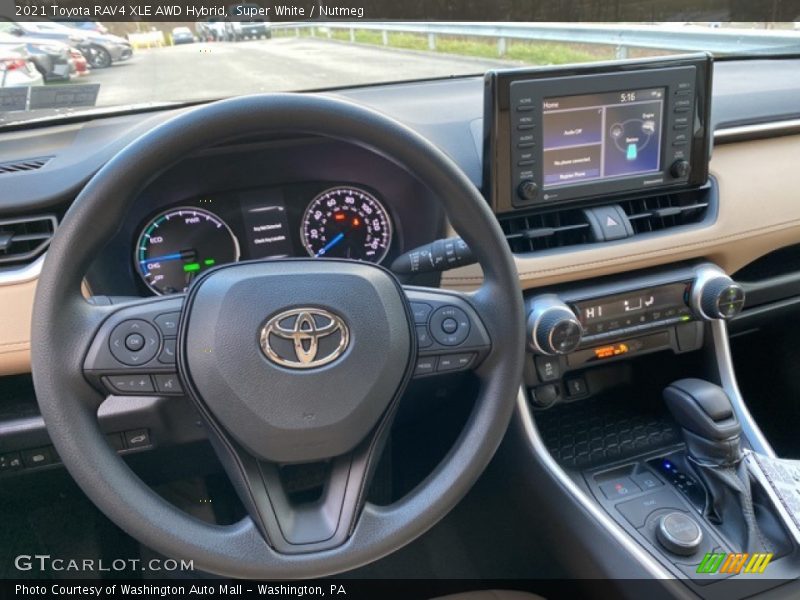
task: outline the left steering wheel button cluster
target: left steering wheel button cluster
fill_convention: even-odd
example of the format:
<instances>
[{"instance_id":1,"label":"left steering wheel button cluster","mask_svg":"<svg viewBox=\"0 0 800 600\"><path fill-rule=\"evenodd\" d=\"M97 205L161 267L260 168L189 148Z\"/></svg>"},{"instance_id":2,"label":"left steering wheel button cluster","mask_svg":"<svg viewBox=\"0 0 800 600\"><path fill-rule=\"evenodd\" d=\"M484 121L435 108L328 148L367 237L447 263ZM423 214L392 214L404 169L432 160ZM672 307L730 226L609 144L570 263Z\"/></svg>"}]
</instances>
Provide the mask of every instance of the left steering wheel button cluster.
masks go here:
<instances>
[{"instance_id":1,"label":"left steering wheel button cluster","mask_svg":"<svg viewBox=\"0 0 800 600\"><path fill-rule=\"evenodd\" d=\"M112 354L118 361L126 365L133 366L144 364L153 359L159 351L160 339L158 332L154 326L146 321L139 319L131 319L122 322L114 328L109 339L109 347Z\"/></svg>"}]
</instances>

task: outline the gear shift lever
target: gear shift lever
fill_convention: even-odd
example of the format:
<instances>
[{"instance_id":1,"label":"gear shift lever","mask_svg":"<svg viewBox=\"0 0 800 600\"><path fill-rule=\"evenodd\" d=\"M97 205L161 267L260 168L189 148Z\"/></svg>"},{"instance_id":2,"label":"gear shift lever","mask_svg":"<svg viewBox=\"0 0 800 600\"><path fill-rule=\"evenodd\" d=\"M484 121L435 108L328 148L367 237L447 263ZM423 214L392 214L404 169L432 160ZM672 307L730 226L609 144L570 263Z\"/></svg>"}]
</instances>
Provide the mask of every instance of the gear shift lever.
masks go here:
<instances>
[{"instance_id":1,"label":"gear shift lever","mask_svg":"<svg viewBox=\"0 0 800 600\"><path fill-rule=\"evenodd\" d=\"M687 446L687 457L705 486L708 496L705 511L708 518L719 526L742 551L751 552L769 551L770 545L758 526L754 510L750 477L742 458L741 441L741 426L734 412L729 398L722 388L701 379L682 379L671 384L662 392L667 406L680 426Z\"/></svg>"}]
</instances>

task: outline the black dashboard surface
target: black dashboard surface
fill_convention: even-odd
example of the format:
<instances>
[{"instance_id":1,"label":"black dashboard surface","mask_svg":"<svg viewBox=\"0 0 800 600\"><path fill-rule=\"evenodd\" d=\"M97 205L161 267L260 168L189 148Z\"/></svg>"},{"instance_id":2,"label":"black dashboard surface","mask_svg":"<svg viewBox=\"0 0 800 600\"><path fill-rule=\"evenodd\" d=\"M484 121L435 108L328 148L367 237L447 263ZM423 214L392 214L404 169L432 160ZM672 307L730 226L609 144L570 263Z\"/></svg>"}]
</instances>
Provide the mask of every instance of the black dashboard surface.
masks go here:
<instances>
[{"instance_id":1,"label":"black dashboard surface","mask_svg":"<svg viewBox=\"0 0 800 600\"><path fill-rule=\"evenodd\" d=\"M39 171L4 177L0 205L0 214L19 214L53 206L71 200L96 170L132 139L170 117L174 112L166 111L98 119L89 122L0 133L0 162L42 156L54 156L47 166ZM483 99L483 78L474 77L368 87L340 91L335 94L383 112L414 128L438 145L455 160L476 185L481 185L481 142ZM715 128L800 117L800 107L796 101L800 88L800 59L721 61L715 67L712 122Z\"/></svg>"}]
</instances>

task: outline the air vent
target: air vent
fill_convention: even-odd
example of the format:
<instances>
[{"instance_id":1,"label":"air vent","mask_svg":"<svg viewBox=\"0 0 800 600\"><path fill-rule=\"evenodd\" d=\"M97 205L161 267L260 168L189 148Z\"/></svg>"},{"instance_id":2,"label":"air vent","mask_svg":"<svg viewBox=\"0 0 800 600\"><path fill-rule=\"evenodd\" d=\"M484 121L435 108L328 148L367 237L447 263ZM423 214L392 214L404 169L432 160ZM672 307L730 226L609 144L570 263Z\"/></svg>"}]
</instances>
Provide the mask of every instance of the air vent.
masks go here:
<instances>
[{"instance_id":1,"label":"air vent","mask_svg":"<svg viewBox=\"0 0 800 600\"><path fill-rule=\"evenodd\" d=\"M592 229L586 213L597 209L569 208L527 215L500 216L500 223L513 253L527 253L557 248L602 242L604 233ZM707 188L687 192L653 197L625 200L609 203L620 207L629 220L634 236L701 223L708 214L711 194Z\"/></svg>"},{"instance_id":2,"label":"air vent","mask_svg":"<svg viewBox=\"0 0 800 600\"><path fill-rule=\"evenodd\" d=\"M588 243L591 241L591 233L589 224L581 209L569 209L523 216L511 216L500 220L500 223L513 253L525 253Z\"/></svg>"},{"instance_id":3,"label":"air vent","mask_svg":"<svg viewBox=\"0 0 800 600\"><path fill-rule=\"evenodd\" d=\"M618 203L628 217L635 235L665 230L675 227L695 224L703 221L708 211L709 203L705 198L694 193L685 193L623 201Z\"/></svg>"},{"instance_id":4,"label":"air vent","mask_svg":"<svg viewBox=\"0 0 800 600\"><path fill-rule=\"evenodd\" d=\"M41 215L32 217L0 220L0 265L16 264L30 262L44 252L54 233L57 223L56 217L52 215Z\"/></svg>"},{"instance_id":5,"label":"air vent","mask_svg":"<svg viewBox=\"0 0 800 600\"><path fill-rule=\"evenodd\" d=\"M53 157L49 156L47 157L40 157L0 163L0 175L37 170L46 165Z\"/></svg>"}]
</instances>

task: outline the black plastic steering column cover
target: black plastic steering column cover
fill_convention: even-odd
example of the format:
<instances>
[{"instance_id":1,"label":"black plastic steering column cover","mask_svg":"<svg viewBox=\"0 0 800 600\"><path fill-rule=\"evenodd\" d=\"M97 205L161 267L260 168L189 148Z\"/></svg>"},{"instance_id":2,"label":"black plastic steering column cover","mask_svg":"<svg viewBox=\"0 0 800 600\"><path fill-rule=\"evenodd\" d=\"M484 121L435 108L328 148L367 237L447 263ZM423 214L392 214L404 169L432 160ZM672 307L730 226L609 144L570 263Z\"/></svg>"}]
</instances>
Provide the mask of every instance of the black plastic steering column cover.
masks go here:
<instances>
[{"instance_id":1,"label":"black plastic steering column cover","mask_svg":"<svg viewBox=\"0 0 800 600\"><path fill-rule=\"evenodd\" d=\"M231 99L184 112L132 142L98 172L73 203L52 240L38 284L34 307L32 339L32 369L37 396L50 436L66 467L88 496L114 522L143 543L170 557L192 559L196 568L234 577L265 578L303 578L324 576L353 569L395 551L428 530L460 500L485 468L501 441L513 412L524 360L525 322L516 269L499 225L479 191L448 157L416 132L376 112L348 102L318 95L275 94ZM250 134L311 134L348 141L382 154L419 178L441 201L453 227L472 248L484 272L484 284L471 298L491 338L499 341L477 372L482 384L474 411L451 451L420 486L387 508L366 504L351 537L340 547L316 553L285 555L271 549L250 517L230 526L206 524L175 508L146 486L109 446L97 425L96 411L103 398L82 375L83 358L99 325L113 307L90 306L81 295L81 283L93 260L120 226L139 191L159 173L196 150Z\"/></svg>"}]
</instances>

